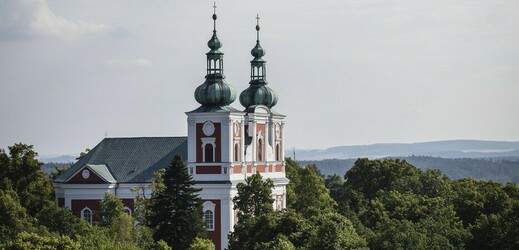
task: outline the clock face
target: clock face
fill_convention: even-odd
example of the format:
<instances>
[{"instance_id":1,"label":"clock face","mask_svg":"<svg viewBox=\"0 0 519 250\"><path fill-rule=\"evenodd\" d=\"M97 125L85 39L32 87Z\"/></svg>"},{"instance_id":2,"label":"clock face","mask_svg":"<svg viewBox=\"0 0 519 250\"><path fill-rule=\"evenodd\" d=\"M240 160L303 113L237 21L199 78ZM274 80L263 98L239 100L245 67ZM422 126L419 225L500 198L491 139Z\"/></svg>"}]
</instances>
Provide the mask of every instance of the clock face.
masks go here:
<instances>
[{"instance_id":1,"label":"clock face","mask_svg":"<svg viewBox=\"0 0 519 250\"><path fill-rule=\"evenodd\" d=\"M213 135L213 134L215 130L215 128L213 123L209 121L205 122L202 128L202 130L205 136L209 136Z\"/></svg>"},{"instance_id":2,"label":"clock face","mask_svg":"<svg viewBox=\"0 0 519 250\"><path fill-rule=\"evenodd\" d=\"M239 136L240 129L239 127L239 123L234 123L234 134L235 136Z\"/></svg>"}]
</instances>

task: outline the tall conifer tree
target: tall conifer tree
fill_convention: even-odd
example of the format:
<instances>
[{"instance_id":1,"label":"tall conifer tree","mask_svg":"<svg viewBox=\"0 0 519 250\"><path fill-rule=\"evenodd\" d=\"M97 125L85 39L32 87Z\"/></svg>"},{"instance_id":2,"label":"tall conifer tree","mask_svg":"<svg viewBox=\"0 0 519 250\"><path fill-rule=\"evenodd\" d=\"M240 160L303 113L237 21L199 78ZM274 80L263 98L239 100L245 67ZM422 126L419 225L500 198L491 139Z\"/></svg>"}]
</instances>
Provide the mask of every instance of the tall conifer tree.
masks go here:
<instances>
[{"instance_id":1,"label":"tall conifer tree","mask_svg":"<svg viewBox=\"0 0 519 250\"><path fill-rule=\"evenodd\" d=\"M194 188L195 182L189 174L185 163L180 156L176 155L167 169L162 179L162 188L156 189L151 197L151 201L149 219L149 225L154 231L154 237L156 241L163 240L175 249L188 249L193 240L197 237L205 236L206 231L203 225L202 216L200 210L200 203L198 193L201 189Z\"/></svg>"}]
</instances>

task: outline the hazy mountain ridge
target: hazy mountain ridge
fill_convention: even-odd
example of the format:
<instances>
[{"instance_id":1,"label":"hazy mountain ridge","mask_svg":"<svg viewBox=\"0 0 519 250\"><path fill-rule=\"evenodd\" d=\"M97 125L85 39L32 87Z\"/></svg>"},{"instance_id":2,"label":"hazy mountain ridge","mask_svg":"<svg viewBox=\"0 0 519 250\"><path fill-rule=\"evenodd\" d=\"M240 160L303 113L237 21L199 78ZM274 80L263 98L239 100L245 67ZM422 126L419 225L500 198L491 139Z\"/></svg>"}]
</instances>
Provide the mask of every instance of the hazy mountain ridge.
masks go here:
<instances>
[{"instance_id":1,"label":"hazy mountain ridge","mask_svg":"<svg viewBox=\"0 0 519 250\"><path fill-rule=\"evenodd\" d=\"M295 150L295 160L302 160L344 159L351 159L363 157L372 158L397 157L402 156L420 155L445 158L486 158L519 157L519 142L495 141L469 140L450 140L448 141L420 142L421 143L381 143L369 145L339 146L321 150L316 149L306 150ZM286 155L292 157L294 152L290 150L286 150Z\"/></svg>"},{"instance_id":2,"label":"hazy mountain ridge","mask_svg":"<svg viewBox=\"0 0 519 250\"><path fill-rule=\"evenodd\" d=\"M45 156L39 156L38 159L40 162L47 163L74 163L76 160L77 156L68 155L52 156L47 156L43 155Z\"/></svg>"}]
</instances>

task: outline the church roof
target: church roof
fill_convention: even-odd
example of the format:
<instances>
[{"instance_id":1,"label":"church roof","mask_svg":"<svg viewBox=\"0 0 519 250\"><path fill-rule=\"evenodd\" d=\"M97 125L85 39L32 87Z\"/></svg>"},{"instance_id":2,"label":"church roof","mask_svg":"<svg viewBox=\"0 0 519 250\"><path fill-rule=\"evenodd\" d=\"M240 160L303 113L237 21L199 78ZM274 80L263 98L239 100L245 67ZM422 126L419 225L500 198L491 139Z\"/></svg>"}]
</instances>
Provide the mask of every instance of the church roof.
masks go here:
<instances>
[{"instance_id":1,"label":"church roof","mask_svg":"<svg viewBox=\"0 0 519 250\"><path fill-rule=\"evenodd\" d=\"M74 164L68 170L55 180L55 182L64 182L74 175L78 170L86 165L92 166L99 165L105 165L107 169L96 169L112 176L119 183L152 182L154 172L162 168L168 167L175 154L181 155L183 159L187 159L187 137L134 137L132 138L105 138L83 157Z\"/></svg>"}]
</instances>

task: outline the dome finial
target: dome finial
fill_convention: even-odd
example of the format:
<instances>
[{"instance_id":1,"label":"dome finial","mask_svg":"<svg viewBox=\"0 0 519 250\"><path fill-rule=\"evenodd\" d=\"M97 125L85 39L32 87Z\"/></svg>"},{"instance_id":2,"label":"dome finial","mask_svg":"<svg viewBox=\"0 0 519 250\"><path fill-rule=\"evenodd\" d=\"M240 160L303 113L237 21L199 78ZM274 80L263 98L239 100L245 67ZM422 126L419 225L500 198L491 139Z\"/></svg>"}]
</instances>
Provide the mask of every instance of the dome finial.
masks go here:
<instances>
[{"instance_id":1,"label":"dome finial","mask_svg":"<svg viewBox=\"0 0 519 250\"><path fill-rule=\"evenodd\" d=\"M213 31L216 31L216 21L217 17L216 12L217 5L216 7L216 3L215 1L213 6L214 10L212 18L214 21L214 26Z\"/></svg>"},{"instance_id":2,"label":"dome finial","mask_svg":"<svg viewBox=\"0 0 519 250\"><path fill-rule=\"evenodd\" d=\"M259 41L259 33L260 29L259 22L260 18L258 13L256 17L257 21L256 29L257 33L257 41Z\"/></svg>"}]
</instances>

